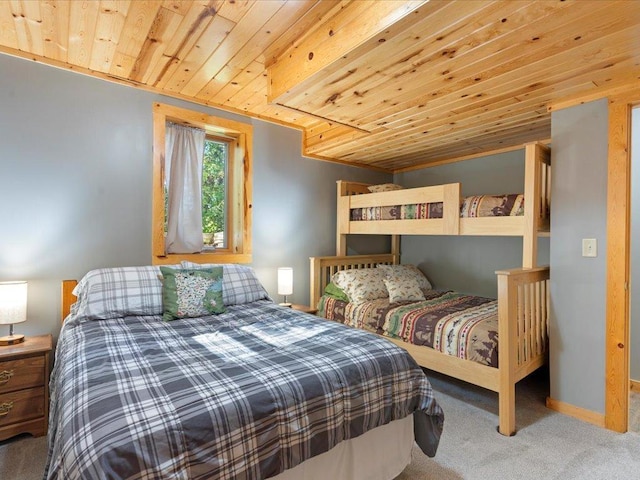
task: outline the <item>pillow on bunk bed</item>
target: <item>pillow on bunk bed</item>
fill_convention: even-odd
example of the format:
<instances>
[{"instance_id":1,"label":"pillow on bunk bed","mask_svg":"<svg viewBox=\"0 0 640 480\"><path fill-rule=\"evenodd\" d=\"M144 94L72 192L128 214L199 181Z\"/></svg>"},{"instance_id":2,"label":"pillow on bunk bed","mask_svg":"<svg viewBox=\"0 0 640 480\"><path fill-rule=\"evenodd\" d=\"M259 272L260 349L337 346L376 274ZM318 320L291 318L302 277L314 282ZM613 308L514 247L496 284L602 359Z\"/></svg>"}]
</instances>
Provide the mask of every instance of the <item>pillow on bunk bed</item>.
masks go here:
<instances>
[{"instance_id":1,"label":"pillow on bunk bed","mask_svg":"<svg viewBox=\"0 0 640 480\"><path fill-rule=\"evenodd\" d=\"M416 278L400 275L390 274L383 279L389 293L389 303L408 302L413 302L424 301L425 297L419 283Z\"/></svg>"},{"instance_id":2,"label":"pillow on bunk bed","mask_svg":"<svg viewBox=\"0 0 640 480\"><path fill-rule=\"evenodd\" d=\"M385 298L389 295L384 282L385 273L380 269L374 268L364 268L362 269L348 269L337 272L332 276L332 281L336 286L344 291L348 297L350 302L357 304L381 298Z\"/></svg>"},{"instance_id":3,"label":"pillow on bunk bed","mask_svg":"<svg viewBox=\"0 0 640 480\"><path fill-rule=\"evenodd\" d=\"M378 264L377 268L383 271L386 277L392 276L404 279L412 279L416 281L423 293L428 290L432 290L432 286L424 274L414 265L410 264L392 265Z\"/></svg>"},{"instance_id":4,"label":"pillow on bunk bed","mask_svg":"<svg viewBox=\"0 0 640 480\"><path fill-rule=\"evenodd\" d=\"M371 185L366 188L370 191L368 192L374 193L390 191L399 190L405 188L403 186L391 183L385 183L387 184Z\"/></svg>"}]
</instances>

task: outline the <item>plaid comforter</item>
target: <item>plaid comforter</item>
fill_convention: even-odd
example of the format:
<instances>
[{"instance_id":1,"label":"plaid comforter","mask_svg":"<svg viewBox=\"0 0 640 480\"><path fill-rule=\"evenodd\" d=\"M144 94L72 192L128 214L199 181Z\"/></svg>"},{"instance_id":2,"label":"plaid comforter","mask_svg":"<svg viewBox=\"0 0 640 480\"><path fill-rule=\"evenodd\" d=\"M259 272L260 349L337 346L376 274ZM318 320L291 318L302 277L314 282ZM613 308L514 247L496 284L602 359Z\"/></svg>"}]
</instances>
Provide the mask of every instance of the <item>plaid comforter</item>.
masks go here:
<instances>
[{"instance_id":1,"label":"plaid comforter","mask_svg":"<svg viewBox=\"0 0 640 480\"><path fill-rule=\"evenodd\" d=\"M425 453L434 456L442 429L443 415L424 374L407 353L387 341L372 334L280 307L268 301L228 307L228 311L218 316L162 322L159 317L132 317L92 321L71 317L66 321L60 336L52 378L49 435L49 457L45 479L159 478L192 479L259 479L271 477L331 448L343 440L356 437L380 425L414 414L416 439Z\"/></svg>"}]
</instances>

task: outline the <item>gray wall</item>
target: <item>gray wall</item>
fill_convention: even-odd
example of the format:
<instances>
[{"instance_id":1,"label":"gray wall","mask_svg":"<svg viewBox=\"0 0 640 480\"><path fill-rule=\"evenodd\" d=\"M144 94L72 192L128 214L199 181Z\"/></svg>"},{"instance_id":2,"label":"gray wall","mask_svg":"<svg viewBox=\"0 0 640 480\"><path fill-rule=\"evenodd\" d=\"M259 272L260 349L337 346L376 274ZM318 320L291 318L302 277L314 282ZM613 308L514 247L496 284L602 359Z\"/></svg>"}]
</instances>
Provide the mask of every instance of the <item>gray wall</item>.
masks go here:
<instances>
[{"instance_id":1,"label":"gray wall","mask_svg":"<svg viewBox=\"0 0 640 480\"><path fill-rule=\"evenodd\" d=\"M550 392L553 399L604 414L605 368L606 242L608 118L607 99L597 101L552 113L552 167L551 266ZM598 254L596 258L581 257L581 243L583 238L596 238Z\"/></svg>"},{"instance_id":2,"label":"gray wall","mask_svg":"<svg viewBox=\"0 0 640 480\"><path fill-rule=\"evenodd\" d=\"M60 281L66 278L79 278L90 269L97 267L150 264L151 258L152 103L157 101L254 124L253 266L270 293L276 298L276 267L285 265L295 267L294 303L308 303L308 256L335 254L335 180L344 179L376 183L390 181L390 175L303 158L300 153L302 136L299 131L203 107L0 54L0 281L24 279L29 281L28 321L15 328L26 335L59 331ZM351 243L352 251L365 251L364 243Z\"/></svg>"},{"instance_id":3,"label":"gray wall","mask_svg":"<svg viewBox=\"0 0 640 480\"><path fill-rule=\"evenodd\" d=\"M631 166L632 171L631 186L631 249L630 270L631 280L630 303L630 333L631 337L630 364L630 378L640 382L640 107L635 107L632 112L632 130L631 153L632 157Z\"/></svg>"},{"instance_id":4,"label":"gray wall","mask_svg":"<svg viewBox=\"0 0 640 480\"><path fill-rule=\"evenodd\" d=\"M403 236L401 241L402 261L419 265L437 289L451 289L467 293L492 297L497 297L497 282L495 271L499 269L518 267L522 265L522 239L509 237L465 237L427 236ZM414 187L456 182L461 182L463 196L485 194L520 193L524 191L524 150L515 151L398 174L394 178L395 182L407 187ZM549 264L549 240L542 237L539 242L539 264Z\"/></svg>"}]
</instances>

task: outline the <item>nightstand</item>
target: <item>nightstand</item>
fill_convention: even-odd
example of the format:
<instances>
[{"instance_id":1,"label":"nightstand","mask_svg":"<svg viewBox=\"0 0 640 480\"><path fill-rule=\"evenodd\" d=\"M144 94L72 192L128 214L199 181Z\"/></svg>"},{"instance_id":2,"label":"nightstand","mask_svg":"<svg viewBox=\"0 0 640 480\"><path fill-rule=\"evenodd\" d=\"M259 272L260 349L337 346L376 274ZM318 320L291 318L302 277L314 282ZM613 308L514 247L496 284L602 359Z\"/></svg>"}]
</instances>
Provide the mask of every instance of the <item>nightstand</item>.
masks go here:
<instances>
[{"instance_id":1,"label":"nightstand","mask_svg":"<svg viewBox=\"0 0 640 480\"><path fill-rule=\"evenodd\" d=\"M49 357L52 347L52 335L29 336L20 344L0 347L0 441L22 433L29 433L34 436L46 435L48 422L49 393L48 389L49 377Z\"/></svg>"},{"instance_id":2,"label":"nightstand","mask_svg":"<svg viewBox=\"0 0 640 480\"><path fill-rule=\"evenodd\" d=\"M293 309L307 313L314 314L318 313L317 312L317 308L313 308L309 306L305 305L297 304L292 304L291 307Z\"/></svg>"}]
</instances>

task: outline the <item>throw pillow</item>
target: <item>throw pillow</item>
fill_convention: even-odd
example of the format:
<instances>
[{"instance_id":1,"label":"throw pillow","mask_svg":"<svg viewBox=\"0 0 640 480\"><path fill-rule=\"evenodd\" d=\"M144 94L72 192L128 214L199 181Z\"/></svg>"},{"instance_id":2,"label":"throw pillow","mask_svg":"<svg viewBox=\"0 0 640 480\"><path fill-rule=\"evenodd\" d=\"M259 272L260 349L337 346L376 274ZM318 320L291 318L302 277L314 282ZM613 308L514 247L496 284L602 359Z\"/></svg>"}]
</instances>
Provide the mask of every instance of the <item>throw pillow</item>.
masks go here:
<instances>
[{"instance_id":1,"label":"throw pillow","mask_svg":"<svg viewBox=\"0 0 640 480\"><path fill-rule=\"evenodd\" d=\"M222 287L223 271L222 267L216 267L209 269L175 269L160 267L163 277L163 300L164 308L163 319L168 321L180 318L198 317L222 313L226 310L222 298Z\"/></svg>"},{"instance_id":2,"label":"throw pillow","mask_svg":"<svg viewBox=\"0 0 640 480\"><path fill-rule=\"evenodd\" d=\"M369 301L388 297L388 292L383 280L385 275L382 270L375 268L365 268L363 269L349 269L337 272L333 275L332 282L346 293L350 301L357 304Z\"/></svg>"},{"instance_id":3,"label":"throw pillow","mask_svg":"<svg viewBox=\"0 0 640 480\"><path fill-rule=\"evenodd\" d=\"M414 278L418 283L423 292L432 289L432 286L424 274L415 266L410 264L394 265L388 265L380 264L376 266L383 271L387 277L392 275L407 278Z\"/></svg>"},{"instance_id":4,"label":"throw pillow","mask_svg":"<svg viewBox=\"0 0 640 480\"><path fill-rule=\"evenodd\" d=\"M385 277L384 281L389 293L389 303L406 302L410 301L413 302L426 300L418 282L415 278L395 275L390 275Z\"/></svg>"}]
</instances>

